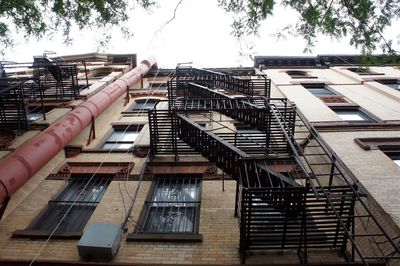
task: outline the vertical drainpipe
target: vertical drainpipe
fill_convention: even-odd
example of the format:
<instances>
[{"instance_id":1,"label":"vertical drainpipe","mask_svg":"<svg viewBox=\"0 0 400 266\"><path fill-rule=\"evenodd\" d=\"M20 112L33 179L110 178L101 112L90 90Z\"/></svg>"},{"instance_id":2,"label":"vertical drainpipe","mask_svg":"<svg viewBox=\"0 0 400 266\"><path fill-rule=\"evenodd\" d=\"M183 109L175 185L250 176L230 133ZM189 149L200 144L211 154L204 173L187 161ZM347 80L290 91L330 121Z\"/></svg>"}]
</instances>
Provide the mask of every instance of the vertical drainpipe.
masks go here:
<instances>
[{"instance_id":1,"label":"vertical drainpipe","mask_svg":"<svg viewBox=\"0 0 400 266\"><path fill-rule=\"evenodd\" d=\"M92 122L92 117L96 118L110 106L134 84L140 80L156 63L155 57L144 60L136 67L96 94L56 121L45 130L21 146L0 162L0 204L2 204L6 198L10 196L20 188L46 164L55 156L73 139Z\"/></svg>"}]
</instances>

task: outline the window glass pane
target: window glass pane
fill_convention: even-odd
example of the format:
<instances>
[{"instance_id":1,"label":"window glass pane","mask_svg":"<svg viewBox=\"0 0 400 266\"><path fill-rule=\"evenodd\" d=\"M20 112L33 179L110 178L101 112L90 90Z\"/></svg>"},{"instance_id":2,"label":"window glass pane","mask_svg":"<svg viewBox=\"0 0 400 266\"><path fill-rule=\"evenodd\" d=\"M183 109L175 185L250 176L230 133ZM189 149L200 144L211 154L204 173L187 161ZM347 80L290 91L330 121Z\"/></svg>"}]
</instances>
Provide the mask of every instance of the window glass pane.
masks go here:
<instances>
[{"instance_id":1,"label":"window glass pane","mask_svg":"<svg viewBox=\"0 0 400 266\"><path fill-rule=\"evenodd\" d=\"M68 184L58 196L55 200L50 201L45 211L30 229L37 230L53 231L59 223L57 232L81 232L104 194L110 182L110 178L95 176L91 178L77 178L70 180Z\"/></svg>"},{"instance_id":2,"label":"window glass pane","mask_svg":"<svg viewBox=\"0 0 400 266\"><path fill-rule=\"evenodd\" d=\"M77 232L82 231L94 210L95 206L76 204L71 207L71 204L62 203L50 202L45 212L41 217L36 226L32 229L37 230L53 231L56 227L59 222L60 224L56 231L59 232ZM61 220L63 221L60 223ZM62 219L65 216L63 220Z\"/></svg>"},{"instance_id":3,"label":"window glass pane","mask_svg":"<svg viewBox=\"0 0 400 266\"><path fill-rule=\"evenodd\" d=\"M120 141L125 141L134 142L139 134L139 132L137 131L126 131L125 133L121 134L119 139L117 140Z\"/></svg>"},{"instance_id":4,"label":"window glass pane","mask_svg":"<svg viewBox=\"0 0 400 266\"><path fill-rule=\"evenodd\" d=\"M147 202L147 215L142 230L146 232L195 232L196 228L196 221L199 209L200 189L200 181L197 179L176 179L160 178L157 182L154 189L151 201Z\"/></svg>"},{"instance_id":5,"label":"window glass pane","mask_svg":"<svg viewBox=\"0 0 400 266\"><path fill-rule=\"evenodd\" d=\"M340 117L344 120L351 121L362 121L367 120L359 114L355 113L338 113L339 117Z\"/></svg>"},{"instance_id":6,"label":"window glass pane","mask_svg":"<svg viewBox=\"0 0 400 266\"><path fill-rule=\"evenodd\" d=\"M149 211L148 221L149 221L146 225L145 230L149 232L193 232L194 228L196 213L197 213L196 208L188 207L182 207L184 208L170 206L172 207L159 208L157 207L151 207Z\"/></svg>"},{"instance_id":7,"label":"window glass pane","mask_svg":"<svg viewBox=\"0 0 400 266\"><path fill-rule=\"evenodd\" d=\"M157 102L153 100L146 100L148 101L144 101L136 102L132 109L133 110L149 110L154 109L155 106Z\"/></svg>"},{"instance_id":8,"label":"window glass pane","mask_svg":"<svg viewBox=\"0 0 400 266\"><path fill-rule=\"evenodd\" d=\"M324 87L321 87L317 88L305 88L314 95L318 96L321 95L335 95L335 93L333 93L333 92L329 90Z\"/></svg>"},{"instance_id":9,"label":"window glass pane","mask_svg":"<svg viewBox=\"0 0 400 266\"><path fill-rule=\"evenodd\" d=\"M126 150L132 147L134 143L134 142L140 133L141 128L142 127L138 126L133 129L130 128L126 130L127 131L123 130L114 129L113 133L111 134L104 144L103 143L102 149L119 150ZM135 129L137 128L138 130Z\"/></svg>"},{"instance_id":10,"label":"window glass pane","mask_svg":"<svg viewBox=\"0 0 400 266\"><path fill-rule=\"evenodd\" d=\"M373 120L371 119L365 114L361 111L357 109L351 110L347 110L349 109L343 110L333 109L334 112L341 118L346 121L353 122L373 122Z\"/></svg>"},{"instance_id":11,"label":"window glass pane","mask_svg":"<svg viewBox=\"0 0 400 266\"><path fill-rule=\"evenodd\" d=\"M63 192L57 197L57 201L83 201L98 202L101 198L105 192L107 185L103 182L97 182L95 178L91 183L93 183L86 186L88 179L82 178L83 179L78 179L73 182L70 182Z\"/></svg>"},{"instance_id":12,"label":"window glass pane","mask_svg":"<svg viewBox=\"0 0 400 266\"><path fill-rule=\"evenodd\" d=\"M132 143L105 143L102 147L102 149L117 150L126 150L130 149L133 145L133 141Z\"/></svg>"},{"instance_id":13,"label":"window glass pane","mask_svg":"<svg viewBox=\"0 0 400 266\"><path fill-rule=\"evenodd\" d=\"M300 77L306 77L308 76L306 72L302 71L288 71L286 72L289 76L294 77L302 76Z\"/></svg>"},{"instance_id":14,"label":"window glass pane","mask_svg":"<svg viewBox=\"0 0 400 266\"><path fill-rule=\"evenodd\" d=\"M394 152L393 151L391 152L385 152L386 155L393 160L393 162L400 166L400 152L396 152L398 151Z\"/></svg>"},{"instance_id":15,"label":"window glass pane","mask_svg":"<svg viewBox=\"0 0 400 266\"><path fill-rule=\"evenodd\" d=\"M372 74L372 72L366 68L349 68L347 69L355 73L368 74Z\"/></svg>"},{"instance_id":16,"label":"window glass pane","mask_svg":"<svg viewBox=\"0 0 400 266\"><path fill-rule=\"evenodd\" d=\"M153 201L156 202L162 201L173 202L183 202L198 201L198 189L196 184L194 181L192 184L184 182L184 184L180 181L175 183L173 181L169 184L159 184L156 189L154 195Z\"/></svg>"},{"instance_id":17,"label":"window glass pane","mask_svg":"<svg viewBox=\"0 0 400 266\"><path fill-rule=\"evenodd\" d=\"M31 111L27 110L27 114L26 114L28 122L29 121L35 121L43 118L43 113L40 111Z\"/></svg>"},{"instance_id":18,"label":"window glass pane","mask_svg":"<svg viewBox=\"0 0 400 266\"><path fill-rule=\"evenodd\" d=\"M123 130L114 130L114 131L110 136L107 141L116 141L114 142L123 141L127 141L134 142L136 138L139 134L139 131L136 131L129 129L125 131Z\"/></svg>"},{"instance_id":19,"label":"window glass pane","mask_svg":"<svg viewBox=\"0 0 400 266\"><path fill-rule=\"evenodd\" d=\"M391 88L396 90L400 90L400 83L389 83L385 84L385 85Z\"/></svg>"}]
</instances>

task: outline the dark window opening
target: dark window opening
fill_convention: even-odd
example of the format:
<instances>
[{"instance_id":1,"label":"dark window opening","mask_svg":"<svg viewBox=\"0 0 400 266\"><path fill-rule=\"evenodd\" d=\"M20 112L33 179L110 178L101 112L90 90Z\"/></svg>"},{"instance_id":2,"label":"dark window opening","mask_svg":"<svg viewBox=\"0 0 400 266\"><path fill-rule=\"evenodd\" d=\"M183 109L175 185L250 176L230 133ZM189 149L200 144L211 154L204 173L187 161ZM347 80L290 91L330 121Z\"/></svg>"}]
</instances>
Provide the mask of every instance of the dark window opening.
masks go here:
<instances>
[{"instance_id":1,"label":"dark window opening","mask_svg":"<svg viewBox=\"0 0 400 266\"><path fill-rule=\"evenodd\" d=\"M160 83L154 83L150 82L149 85L149 89L165 89L167 88L167 84L166 82Z\"/></svg>"},{"instance_id":2,"label":"dark window opening","mask_svg":"<svg viewBox=\"0 0 400 266\"><path fill-rule=\"evenodd\" d=\"M400 166L400 151L396 150L397 151L384 151L384 152L387 156L393 160L393 162L399 166Z\"/></svg>"},{"instance_id":3,"label":"dark window opening","mask_svg":"<svg viewBox=\"0 0 400 266\"><path fill-rule=\"evenodd\" d=\"M355 68L348 68L348 70L354 73L356 73L360 75L371 75L378 74L378 73L373 72L367 68L357 67L353 67Z\"/></svg>"},{"instance_id":4,"label":"dark window opening","mask_svg":"<svg viewBox=\"0 0 400 266\"><path fill-rule=\"evenodd\" d=\"M44 117L42 108L40 107L34 107L36 108L27 109L26 112L27 120L31 122L39 120L43 118Z\"/></svg>"},{"instance_id":5,"label":"dark window opening","mask_svg":"<svg viewBox=\"0 0 400 266\"><path fill-rule=\"evenodd\" d=\"M139 232L152 233L198 233L199 214L200 204L200 192L201 180L197 178L159 178L155 183L150 200L145 202L145 214L142 225Z\"/></svg>"},{"instance_id":6,"label":"dark window opening","mask_svg":"<svg viewBox=\"0 0 400 266\"><path fill-rule=\"evenodd\" d=\"M292 78L305 78L310 77L307 72L303 71L293 70L291 71L286 71L286 75L287 74Z\"/></svg>"},{"instance_id":7,"label":"dark window opening","mask_svg":"<svg viewBox=\"0 0 400 266\"><path fill-rule=\"evenodd\" d=\"M111 180L110 176L97 175L92 177L92 175L80 175L69 180L66 186L58 195L54 200L49 201L47 208L45 210L35 222L30 226L29 230L36 230L62 232L81 232L103 196Z\"/></svg>"},{"instance_id":8,"label":"dark window opening","mask_svg":"<svg viewBox=\"0 0 400 266\"><path fill-rule=\"evenodd\" d=\"M157 100L149 99L146 100L136 100L136 101L132 108L132 111L151 110L154 109L156 105L158 102Z\"/></svg>"},{"instance_id":9,"label":"dark window opening","mask_svg":"<svg viewBox=\"0 0 400 266\"><path fill-rule=\"evenodd\" d=\"M114 127L112 132L111 134L103 144L101 149L108 150L127 150L131 149L143 126L144 125L132 125L130 126Z\"/></svg>"},{"instance_id":10,"label":"dark window opening","mask_svg":"<svg viewBox=\"0 0 400 266\"><path fill-rule=\"evenodd\" d=\"M398 80L376 80L376 81L389 87L395 90L400 91L400 81Z\"/></svg>"}]
</instances>

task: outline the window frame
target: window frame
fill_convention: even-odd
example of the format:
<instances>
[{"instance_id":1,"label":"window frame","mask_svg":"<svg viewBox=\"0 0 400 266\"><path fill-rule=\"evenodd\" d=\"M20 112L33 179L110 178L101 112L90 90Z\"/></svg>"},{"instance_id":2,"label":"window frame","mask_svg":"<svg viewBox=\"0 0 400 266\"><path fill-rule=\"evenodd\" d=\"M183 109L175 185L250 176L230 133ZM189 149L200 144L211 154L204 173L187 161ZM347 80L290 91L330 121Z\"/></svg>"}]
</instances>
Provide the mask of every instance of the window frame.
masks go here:
<instances>
[{"instance_id":1,"label":"window frame","mask_svg":"<svg viewBox=\"0 0 400 266\"><path fill-rule=\"evenodd\" d=\"M144 124L136 124L134 125L113 125L112 128L108 134L104 137L99 146L98 149L104 151L121 152L125 152L131 150L138 137L139 137L144 126ZM126 133L127 132L136 132L137 134L136 138L132 141L134 142L128 141L110 140L115 132L121 132L121 131ZM105 145L108 144L112 145L113 144L117 145L122 144L130 144L128 143L132 143L130 147L125 149L126 148L104 148Z\"/></svg>"},{"instance_id":2,"label":"window frame","mask_svg":"<svg viewBox=\"0 0 400 266\"><path fill-rule=\"evenodd\" d=\"M159 102L159 100L150 98L146 98L148 99L138 99L129 107L128 111L124 111L126 112L133 113L137 113L142 112L147 115L147 111L152 110L154 110ZM149 103L154 103L153 107L151 108L139 108L141 109L136 108L137 105L141 105L144 106Z\"/></svg>"},{"instance_id":3,"label":"window frame","mask_svg":"<svg viewBox=\"0 0 400 266\"><path fill-rule=\"evenodd\" d=\"M376 123L377 119L360 107L358 106L328 106L329 108L345 122L347 122L353 124L355 124ZM339 115L337 111L348 112L357 112L357 114L361 117L365 119L363 120L347 120L343 118Z\"/></svg>"},{"instance_id":4,"label":"window frame","mask_svg":"<svg viewBox=\"0 0 400 266\"><path fill-rule=\"evenodd\" d=\"M153 183L150 191L144 205L144 209L145 211L141 221L141 228L138 228L140 233L165 234L198 234L199 230L200 213L201 199L201 192L202 182L201 178L197 177L178 177L177 175L173 177L167 176L163 176L157 177ZM155 231L146 229L150 221L149 219L150 213L153 208L158 208L158 204L165 209L168 208L176 208L176 205L187 204L191 206L177 207L187 209L192 208L196 208L193 221L195 223L192 228L191 232L185 231L174 231L172 228L170 231L164 230L165 231L157 230ZM168 186L175 185L180 186L186 184L188 181L190 185L194 184L196 187L196 194L197 196L195 201L171 201L170 203L163 201L155 200L158 190L159 186ZM161 204L166 204L164 206Z\"/></svg>"},{"instance_id":5,"label":"window frame","mask_svg":"<svg viewBox=\"0 0 400 266\"><path fill-rule=\"evenodd\" d=\"M304 88L314 96L319 98L320 97L343 97L331 89L326 86L326 84L322 83L317 83L315 84L301 84ZM314 90L312 89L322 89L328 92L327 94L321 93L315 93L310 90Z\"/></svg>"},{"instance_id":6,"label":"window frame","mask_svg":"<svg viewBox=\"0 0 400 266\"><path fill-rule=\"evenodd\" d=\"M302 70L288 70L284 72L292 79L307 79L318 78L316 77L311 75L307 72Z\"/></svg>"},{"instance_id":7,"label":"window frame","mask_svg":"<svg viewBox=\"0 0 400 266\"><path fill-rule=\"evenodd\" d=\"M83 231L102 199L113 179L113 175L107 174L96 174L94 177L93 174L81 174L77 175L72 175L62 187L47 203L28 226L25 230L18 230L13 233L12 238L22 238L27 237L35 239L38 238L47 238L50 234L57 239L78 239L82 236ZM82 210L65 218L56 231L52 233L55 227L59 222L59 213L63 213L67 210L70 215L73 208L76 210L82 208L88 213L83 217ZM97 186L104 186L95 199L92 199L93 191ZM71 225L67 219L74 220L78 218L81 219L76 227L75 222ZM49 224L45 225L44 220ZM69 208L73 203L73 207ZM63 223L65 227L62 227ZM54 223L49 223L51 221Z\"/></svg>"},{"instance_id":8,"label":"window frame","mask_svg":"<svg viewBox=\"0 0 400 266\"><path fill-rule=\"evenodd\" d=\"M202 174L175 174L173 175L159 175L155 176L155 180L153 181L140 215L139 218L139 222L133 233L128 234L127 241L167 241L190 242L202 242L202 236L199 232L200 224L201 200L202 194ZM166 204L159 206L165 209L170 208L175 205L184 204L188 204L188 206L180 206L177 208L195 208L193 223L191 231L177 231L172 228L164 230L148 230L149 221L151 223L153 222L149 218L153 208L159 208L151 204L157 203L160 204ZM171 201L170 206L167 202L154 201L154 199L157 194L157 188L161 180L162 185L175 184L185 184L187 182L196 186L195 190L196 200L192 201Z\"/></svg>"},{"instance_id":9,"label":"window frame","mask_svg":"<svg viewBox=\"0 0 400 266\"><path fill-rule=\"evenodd\" d=\"M376 75L385 75L385 73L378 73L370 70L366 68L358 67L351 67L349 68L345 68L349 71L353 73L357 74L361 76Z\"/></svg>"},{"instance_id":10,"label":"window frame","mask_svg":"<svg viewBox=\"0 0 400 266\"><path fill-rule=\"evenodd\" d=\"M396 91L399 91L400 93L400 80L398 79L376 79L375 81L392 89ZM389 85L395 85L393 84L397 84L397 89Z\"/></svg>"},{"instance_id":11,"label":"window frame","mask_svg":"<svg viewBox=\"0 0 400 266\"><path fill-rule=\"evenodd\" d=\"M147 89L152 90L166 90L168 86L168 85L167 81L163 82L149 82L149 88Z\"/></svg>"}]
</instances>

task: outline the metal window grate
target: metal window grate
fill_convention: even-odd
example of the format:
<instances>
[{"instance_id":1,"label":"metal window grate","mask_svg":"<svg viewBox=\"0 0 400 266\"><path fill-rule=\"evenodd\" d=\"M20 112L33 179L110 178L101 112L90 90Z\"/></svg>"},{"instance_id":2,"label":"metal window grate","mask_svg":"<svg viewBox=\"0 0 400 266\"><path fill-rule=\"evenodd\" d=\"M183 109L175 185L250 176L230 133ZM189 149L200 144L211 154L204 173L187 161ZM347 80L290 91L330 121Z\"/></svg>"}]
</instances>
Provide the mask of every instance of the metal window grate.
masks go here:
<instances>
[{"instance_id":1,"label":"metal window grate","mask_svg":"<svg viewBox=\"0 0 400 266\"><path fill-rule=\"evenodd\" d=\"M67 185L58 195L55 200L51 200L43 213L29 229L34 230L53 231L59 222L63 219L56 231L57 232L81 232L104 194L111 180L111 176L95 176L90 181L90 175L87 176L80 176L69 180Z\"/></svg>"},{"instance_id":2,"label":"metal window grate","mask_svg":"<svg viewBox=\"0 0 400 266\"><path fill-rule=\"evenodd\" d=\"M200 202L200 179L193 178L183 179L178 178L174 179L165 178L161 178L156 181L151 199L145 203L147 209L142 232L161 233L197 233Z\"/></svg>"}]
</instances>

